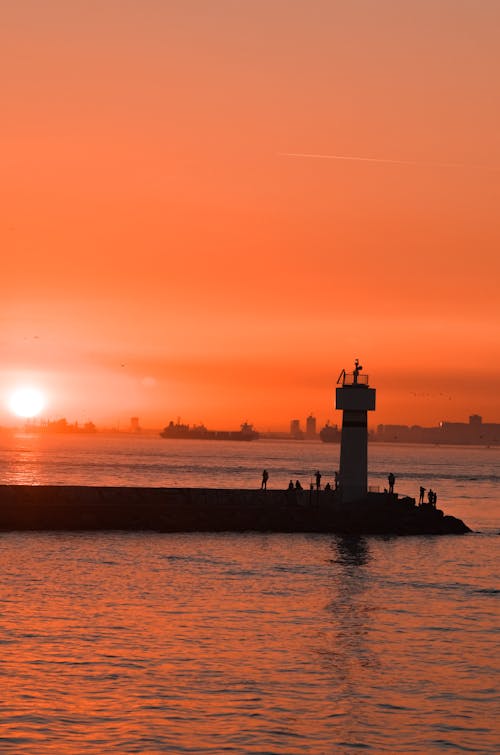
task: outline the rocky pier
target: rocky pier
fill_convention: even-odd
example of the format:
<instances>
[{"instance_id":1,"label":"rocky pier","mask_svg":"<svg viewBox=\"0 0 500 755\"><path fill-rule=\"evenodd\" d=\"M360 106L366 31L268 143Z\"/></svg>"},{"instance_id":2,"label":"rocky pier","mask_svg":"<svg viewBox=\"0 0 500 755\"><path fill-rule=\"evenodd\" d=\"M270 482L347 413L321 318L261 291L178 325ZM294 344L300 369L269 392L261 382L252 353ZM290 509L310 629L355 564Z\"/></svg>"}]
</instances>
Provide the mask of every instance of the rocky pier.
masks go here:
<instances>
[{"instance_id":1,"label":"rocky pier","mask_svg":"<svg viewBox=\"0 0 500 755\"><path fill-rule=\"evenodd\" d=\"M258 490L198 488L166 488L4 485L0 487L0 531L89 531L110 530L176 532L230 532L333 533L358 535L430 535L463 534L471 531L463 522L429 505L417 506L414 499L390 494L370 493L362 500L343 503L334 491Z\"/></svg>"}]
</instances>

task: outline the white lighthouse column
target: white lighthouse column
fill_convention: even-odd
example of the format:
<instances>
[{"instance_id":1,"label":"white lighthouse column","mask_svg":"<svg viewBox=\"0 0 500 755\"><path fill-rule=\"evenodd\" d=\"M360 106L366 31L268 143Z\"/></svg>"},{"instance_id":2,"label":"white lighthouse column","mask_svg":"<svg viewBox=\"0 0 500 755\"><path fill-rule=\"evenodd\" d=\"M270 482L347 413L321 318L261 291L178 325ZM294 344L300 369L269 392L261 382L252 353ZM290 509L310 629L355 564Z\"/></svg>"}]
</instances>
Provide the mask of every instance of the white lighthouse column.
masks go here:
<instances>
[{"instance_id":1,"label":"white lighthouse column","mask_svg":"<svg viewBox=\"0 0 500 755\"><path fill-rule=\"evenodd\" d=\"M375 402L376 390L368 386L368 376L360 374L362 369L356 358L354 372L348 373L343 370L339 379L341 386L336 388L336 408L343 411L339 478L342 500L346 502L359 500L367 496L368 489L368 443L367 412L375 409Z\"/></svg>"}]
</instances>

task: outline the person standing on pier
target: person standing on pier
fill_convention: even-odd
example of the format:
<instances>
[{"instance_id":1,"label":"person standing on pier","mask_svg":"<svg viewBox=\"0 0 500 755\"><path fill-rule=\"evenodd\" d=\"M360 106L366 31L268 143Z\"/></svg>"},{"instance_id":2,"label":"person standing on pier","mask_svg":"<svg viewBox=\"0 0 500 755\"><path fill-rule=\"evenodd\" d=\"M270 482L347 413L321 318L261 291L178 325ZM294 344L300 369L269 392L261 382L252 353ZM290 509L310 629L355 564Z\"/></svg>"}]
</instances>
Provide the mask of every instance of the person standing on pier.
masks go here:
<instances>
[{"instance_id":1,"label":"person standing on pier","mask_svg":"<svg viewBox=\"0 0 500 755\"><path fill-rule=\"evenodd\" d=\"M315 473L316 487L316 488L319 492L321 485L321 478L322 476L319 470Z\"/></svg>"},{"instance_id":2,"label":"person standing on pier","mask_svg":"<svg viewBox=\"0 0 500 755\"><path fill-rule=\"evenodd\" d=\"M339 472L337 471L335 471L334 476L334 487L336 491L339 488L340 480Z\"/></svg>"},{"instance_id":3,"label":"person standing on pier","mask_svg":"<svg viewBox=\"0 0 500 755\"><path fill-rule=\"evenodd\" d=\"M267 488L267 482L269 478L268 470L264 469L262 475L261 489L266 490Z\"/></svg>"},{"instance_id":4,"label":"person standing on pier","mask_svg":"<svg viewBox=\"0 0 500 755\"><path fill-rule=\"evenodd\" d=\"M421 505L424 503L424 499L425 489L422 485L420 488L419 495L419 505Z\"/></svg>"},{"instance_id":5,"label":"person standing on pier","mask_svg":"<svg viewBox=\"0 0 500 755\"><path fill-rule=\"evenodd\" d=\"M394 492L395 475L391 472L388 476L389 490L388 489L389 494L393 494Z\"/></svg>"}]
</instances>

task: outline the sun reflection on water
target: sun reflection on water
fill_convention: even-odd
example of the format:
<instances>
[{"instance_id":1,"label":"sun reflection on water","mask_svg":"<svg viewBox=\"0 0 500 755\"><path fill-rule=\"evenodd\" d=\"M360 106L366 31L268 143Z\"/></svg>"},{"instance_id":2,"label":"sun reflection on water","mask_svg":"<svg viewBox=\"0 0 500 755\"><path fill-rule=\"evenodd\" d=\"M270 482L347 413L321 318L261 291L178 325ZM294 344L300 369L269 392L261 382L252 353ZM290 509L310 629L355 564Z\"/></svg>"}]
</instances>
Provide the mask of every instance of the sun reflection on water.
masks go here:
<instances>
[{"instance_id":1,"label":"sun reflection on water","mask_svg":"<svg viewBox=\"0 0 500 755\"><path fill-rule=\"evenodd\" d=\"M1 458L2 478L8 480L9 484L30 485L36 485L43 484L43 455L41 447L42 439L36 435L26 434L19 434L14 437L14 441L11 445L9 453Z\"/></svg>"}]
</instances>

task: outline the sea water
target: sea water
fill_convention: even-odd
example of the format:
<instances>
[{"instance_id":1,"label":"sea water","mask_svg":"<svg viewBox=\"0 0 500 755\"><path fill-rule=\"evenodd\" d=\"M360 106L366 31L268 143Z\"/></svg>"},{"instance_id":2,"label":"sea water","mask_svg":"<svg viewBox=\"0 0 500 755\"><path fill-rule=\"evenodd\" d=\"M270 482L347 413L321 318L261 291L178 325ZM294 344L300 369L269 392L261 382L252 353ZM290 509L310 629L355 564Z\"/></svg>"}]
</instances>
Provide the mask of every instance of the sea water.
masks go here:
<instances>
[{"instance_id":1,"label":"sea water","mask_svg":"<svg viewBox=\"0 0 500 755\"><path fill-rule=\"evenodd\" d=\"M0 629L2 693L0 705L0 752L18 755L133 753L265 753L278 755L348 753L362 750L377 753L498 752L498 555L499 449L384 445L370 445L370 484L384 489L389 471L396 475L396 491L416 496L420 485L437 490L439 507L464 519L475 532L468 536L347 538L319 535L100 533L2 533L0 537ZM269 487L283 487L296 478L306 487L317 468L330 482L338 465L339 446L317 443L261 440L253 443L164 440L146 436L19 436L0 439L0 474L2 483L259 487L263 467L270 471Z\"/></svg>"}]
</instances>

